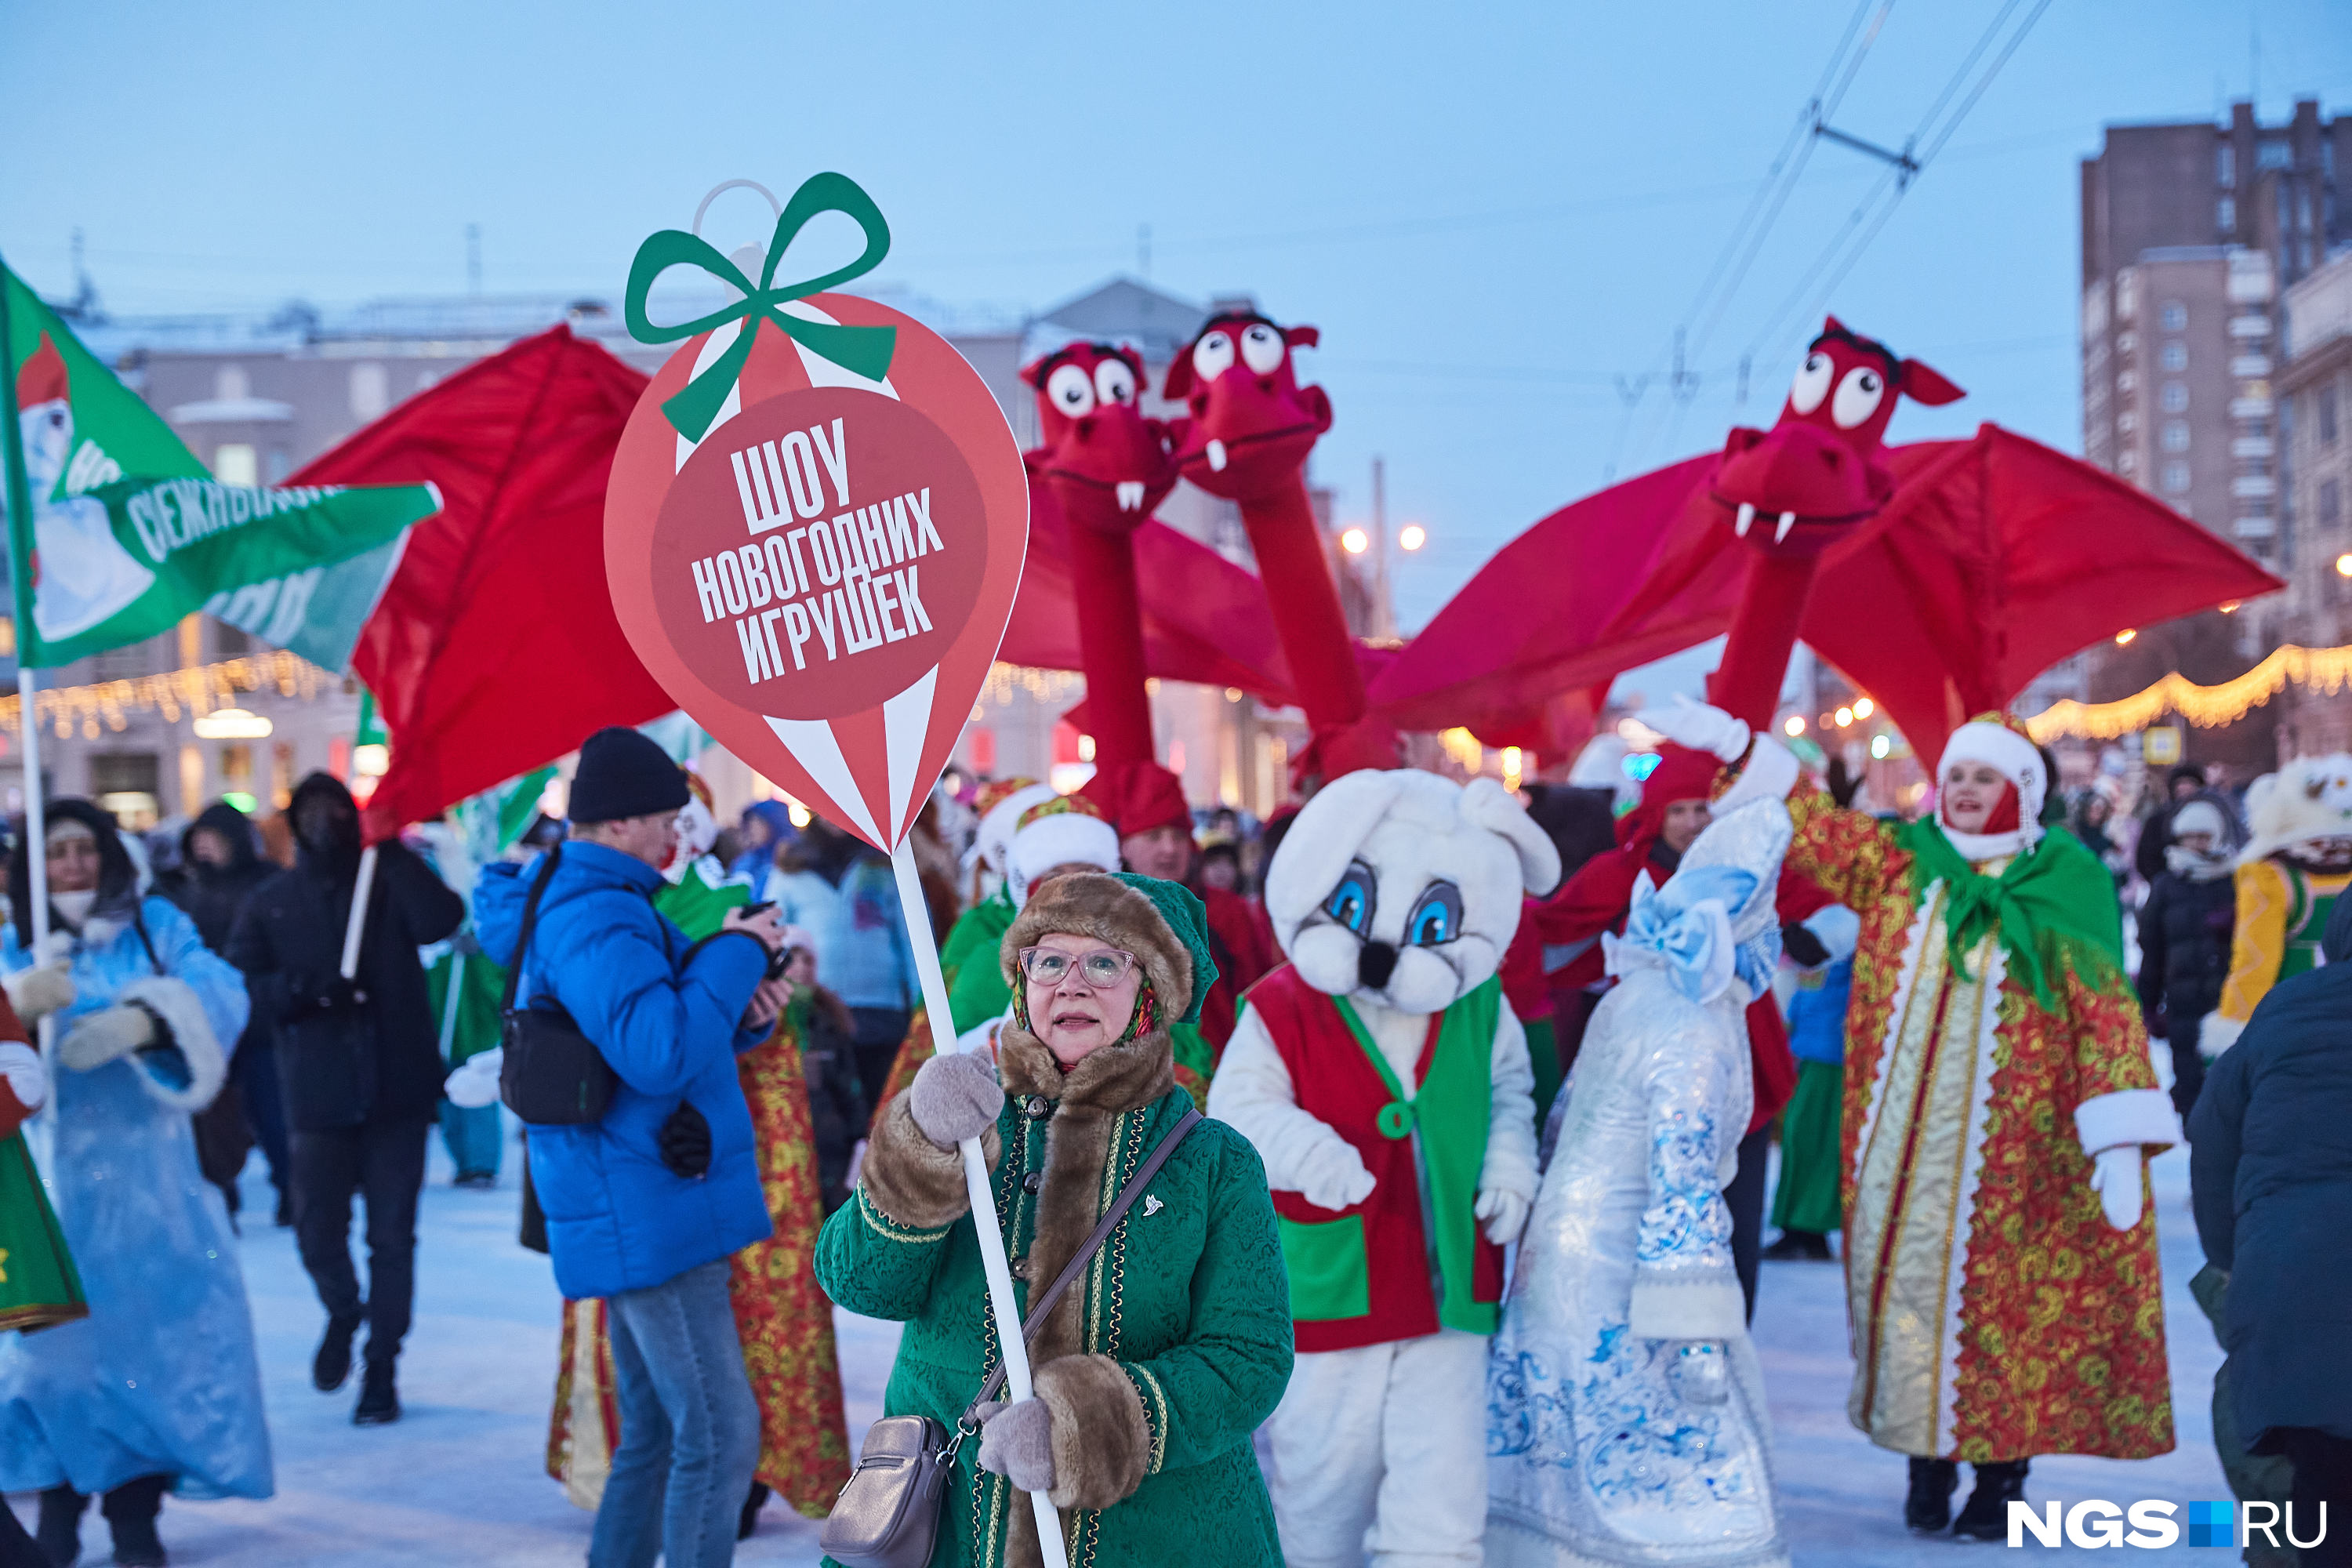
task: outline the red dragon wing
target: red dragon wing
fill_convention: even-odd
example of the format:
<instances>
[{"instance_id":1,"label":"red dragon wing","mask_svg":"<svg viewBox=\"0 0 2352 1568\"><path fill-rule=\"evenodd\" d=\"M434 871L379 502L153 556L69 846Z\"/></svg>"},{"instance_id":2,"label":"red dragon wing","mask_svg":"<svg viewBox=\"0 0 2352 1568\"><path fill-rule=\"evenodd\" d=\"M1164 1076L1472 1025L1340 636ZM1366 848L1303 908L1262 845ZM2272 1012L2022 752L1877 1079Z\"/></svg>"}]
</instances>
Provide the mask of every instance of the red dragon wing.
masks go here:
<instances>
[{"instance_id":1,"label":"red dragon wing","mask_svg":"<svg viewBox=\"0 0 2352 1568\"><path fill-rule=\"evenodd\" d=\"M1648 473L1570 504L1539 521L1504 548L1465 584L1372 685L1368 693L1373 710L1404 729L1424 730L1465 725L1481 733L1529 734L1562 694L1603 682L1620 671L1684 648L1724 630L1738 592L1741 552L1702 548L1711 506L1706 488L1718 458L1712 452Z\"/></svg>"},{"instance_id":2,"label":"red dragon wing","mask_svg":"<svg viewBox=\"0 0 2352 1568\"><path fill-rule=\"evenodd\" d=\"M2117 633L2277 590L2284 584L2231 545L2137 488L2084 462L1988 423L1969 440L1910 444L1889 453L1898 484L1873 536L1857 550L1825 560L1803 623L1802 638L1877 701L1923 757L1935 757L1950 730L1971 714L2006 705L2044 668Z\"/></svg>"},{"instance_id":3,"label":"red dragon wing","mask_svg":"<svg viewBox=\"0 0 2352 1568\"><path fill-rule=\"evenodd\" d=\"M1279 706L1292 702L1290 681L1272 630L1263 585L1255 574L1171 527L1153 519L1135 530L1134 542L1147 671L1151 677L1240 689ZM1066 549L1067 519L1045 485L1031 484L1031 525L1022 584L998 658L1009 663L1074 671L1081 670L1075 587Z\"/></svg>"}]
</instances>

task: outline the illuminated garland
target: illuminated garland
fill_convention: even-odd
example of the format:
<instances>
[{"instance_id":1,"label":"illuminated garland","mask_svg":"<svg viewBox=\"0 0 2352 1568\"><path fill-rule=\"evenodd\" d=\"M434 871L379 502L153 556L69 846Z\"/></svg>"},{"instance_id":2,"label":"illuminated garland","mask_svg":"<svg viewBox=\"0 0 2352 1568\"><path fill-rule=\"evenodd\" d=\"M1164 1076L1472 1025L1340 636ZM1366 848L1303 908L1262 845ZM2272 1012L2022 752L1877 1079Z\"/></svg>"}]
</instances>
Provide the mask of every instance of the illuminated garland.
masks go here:
<instances>
[{"instance_id":1,"label":"illuminated garland","mask_svg":"<svg viewBox=\"0 0 2352 1568\"><path fill-rule=\"evenodd\" d=\"M326 688L341 689L341 680L291 653L274 651L157 674L37 692L37 714L52 723L58 738L68 738L78 727L84 739L98 739L102 730L123 731L129 711L160 710L167 722L178 722L184 710L203 712L238 694L271 688L282 696L312 699ZM13 694L0 700L0 730L17 733L21 724L21 698Z\"/></svg>"},{"instance_id":2,"label":"illuminated garland","mask_svg":"<svg viewBox=\"0 0 2352 1568\"><path fill-rule=\"evenodd\" d=\"M2060 737L2111 739L2145 729L2168 713L2177 713L2195 727L2212 728L2230 724L2271 699L2290 681L2320 695L2332 695L2352 685L2352 646L2317 649L2284 645L2240 678L2213 686L2198 686L2175 671L2137 694L2110 702L2089 705L2064 699L2025 721L2033 740L2042 742Z\"/></svg>"}]
</instances>

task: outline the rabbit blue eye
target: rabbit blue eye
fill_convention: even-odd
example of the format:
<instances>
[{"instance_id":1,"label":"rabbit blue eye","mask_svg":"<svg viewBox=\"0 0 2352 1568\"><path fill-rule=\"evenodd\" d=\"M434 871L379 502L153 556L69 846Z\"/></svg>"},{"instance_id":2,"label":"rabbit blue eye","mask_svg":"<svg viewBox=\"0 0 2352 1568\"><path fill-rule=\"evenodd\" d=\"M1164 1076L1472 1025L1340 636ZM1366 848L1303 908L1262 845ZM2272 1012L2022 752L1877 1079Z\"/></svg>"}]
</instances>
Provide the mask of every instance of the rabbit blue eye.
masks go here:
<instances>
[{"instance_id":1,"label":"rabbit blue eye","mask_svg":"<svg viewBox=\"0 0 2352 1568\"><path fill-rule=\"evenodd\" d=\"M1360 936L1369 934L1376 906L1375 878L1370 868L1358 861L1351 864L1327 899L1323 910L1329 918Z\"/></svg>"},{"instance_id":2,"label":"rabbit blue eye","mask_svg":"<svg viewBox=\"0 0 2352 1568\"><path fill-rule=\"evenodd\" d=\"M1448 943L1460 936L1462 926L1462 901L1458 889L1451 882L1437 882L1423 889L1407 918L1404 940L1409 945L1433 946Z\"/></svg>"}]
</instances>

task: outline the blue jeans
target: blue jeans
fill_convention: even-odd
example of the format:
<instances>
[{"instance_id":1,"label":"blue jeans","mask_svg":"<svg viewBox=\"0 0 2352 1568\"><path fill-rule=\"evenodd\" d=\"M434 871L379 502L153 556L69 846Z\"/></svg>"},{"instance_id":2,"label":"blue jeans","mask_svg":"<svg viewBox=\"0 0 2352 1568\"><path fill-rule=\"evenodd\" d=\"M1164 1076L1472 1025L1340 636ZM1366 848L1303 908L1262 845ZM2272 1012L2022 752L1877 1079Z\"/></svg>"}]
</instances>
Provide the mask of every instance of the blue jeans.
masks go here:
<instances>
[{"instance_id":1,"label":"blue jeans","mask_svg":"<svg viewBox=\"0 0 2352 1568\"><path fill-rule=\"evenodd\" d=\"M660 1285L609 1297L608 1315L621 1436L596 1517L588 1561L591 1568L652 1568L658 1553L667 1568L719 1568L732 1562L739 1520L760 1454L760 1414L748 1380L729 1293L730 1262L724 1258L697 1267Z\"/></svg>"}]
</instances>

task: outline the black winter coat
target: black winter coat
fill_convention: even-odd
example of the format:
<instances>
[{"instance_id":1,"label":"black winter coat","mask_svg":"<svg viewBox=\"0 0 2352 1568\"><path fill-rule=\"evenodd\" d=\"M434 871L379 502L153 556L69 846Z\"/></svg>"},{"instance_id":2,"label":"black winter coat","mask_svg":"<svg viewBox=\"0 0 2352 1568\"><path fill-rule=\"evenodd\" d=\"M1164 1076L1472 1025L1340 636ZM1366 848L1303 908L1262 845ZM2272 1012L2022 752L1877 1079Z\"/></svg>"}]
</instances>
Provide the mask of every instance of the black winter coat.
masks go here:
<instances>
[{"instance_id":1,"label":"black winter coat","mask_svg":"<svg viewBox=\"0 0 2352 1568\"><path fill-rule=\"evenodd\" d=\"M381 844L355 982L350 989L339 985L341 952L356 876L303 849L294 869L279 871L257 888L237 921L226 957L247 974L257 1021L267 1018L276 1046L289 1128L297 1131L332 1130L375 1120L425 1120L435 1115L446 1072L418 948L450 937L464 919L464 905L425 862L395 840Z\"/></svg>"},{"instance_id":2,"label":"black winter coat","mask_svg":"<svg viewBox=\"0 0 2352 1568\"><path fill-rule=\"evenodd\" d=\"M2143 956L2137 986L2142 1005L2151 1013L2161 1005L2175 1020L2198 1020L2217 1007L2231 960L2235 897L2234 879L2225 876L2198 882L2168 871L2155 880L2138 916L2138 935Z\"/></svg>"},{"instance_id":3,"label":"black winter coat","mask_svg":"<svg viewBox=\"0 0 2352 1568\"><path fill-rule=\"evenodd\" d=\"M279 868L262 858L250 819L225 802L217 802L201 814L182 837L183 871L163 894L191 917L206 948L226 955L237 916L253 893ZM189 854L188 844L198 828L214 830L231 846L232 860L227 867L215 868ZM256 1010L237 1045L238 1051L268 1046L270 1033Z\"/></svg>"},{"instance_id":4,"label":"black winter coat","mask_svg":"<svg viewBox=\"0 0 2352 1568\"><path fill-rule=\"evenodd\" d=\"M2230 1274L2222 1336L2240 1432L2256 1451L2277 1451L2263 1436L2280 1427L2315 1427L2352 1441L2352 1362L2342 1352L2352 1338L2352 901L2340 902L2323 943L2329 964L2279 984L2259 1005L2240 1039L2212 1064L2189 1120L2194 1215L2208 1260Z\"/></svg>"}]
</instances>

